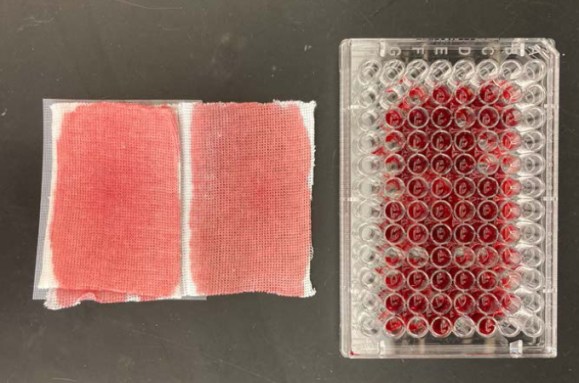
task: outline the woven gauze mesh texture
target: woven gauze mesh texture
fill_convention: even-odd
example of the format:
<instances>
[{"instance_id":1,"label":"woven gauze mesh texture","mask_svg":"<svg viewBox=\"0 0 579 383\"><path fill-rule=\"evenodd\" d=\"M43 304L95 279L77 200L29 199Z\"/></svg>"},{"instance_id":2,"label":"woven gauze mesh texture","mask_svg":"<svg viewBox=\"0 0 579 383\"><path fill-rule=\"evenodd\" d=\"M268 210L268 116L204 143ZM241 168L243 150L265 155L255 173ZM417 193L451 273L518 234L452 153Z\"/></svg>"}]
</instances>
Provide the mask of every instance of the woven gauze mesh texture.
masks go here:
<instances>
[{"instance_id":1,"label":"woven gauze mesh texture","mask_svg":"<svg viewBox=\"0 0 579 383\"><path fill-rule=\"evenodd\" d=\"M47 303L57 308L72 305L83 299L91 299L103 302L123 301L129 299L145 300L172 296L180 287L180 231L179 138L177 120L171 107L102 102L80 105L63 115L58 135L54 141L55 160L48 229L44 257L51 257L53 286L42 286L55 289L56 293Z\"/></svg>"},{"instance_id":2,"label":"woven gauze mesh texture","mask_svg":"<svg viewBox=\"0 0 579 383\"><path fill-rule=\"evenodd\" d=\"M265 104L251 103L236 104L232 103L200 104L193 108L191 135L191 157L192 189L190 218L191 238L190 242L192 279L199 294L214 295L247 292L264 292L287 296L304 297L314 293L309 280L309 264L311 252L311 220L310 213L311 191L309 181L312 169L313 147L301 109L303 105L311 105L311 125L313 138L313 105L298 102L274 103Z\"/></svg>"}]
</instances>

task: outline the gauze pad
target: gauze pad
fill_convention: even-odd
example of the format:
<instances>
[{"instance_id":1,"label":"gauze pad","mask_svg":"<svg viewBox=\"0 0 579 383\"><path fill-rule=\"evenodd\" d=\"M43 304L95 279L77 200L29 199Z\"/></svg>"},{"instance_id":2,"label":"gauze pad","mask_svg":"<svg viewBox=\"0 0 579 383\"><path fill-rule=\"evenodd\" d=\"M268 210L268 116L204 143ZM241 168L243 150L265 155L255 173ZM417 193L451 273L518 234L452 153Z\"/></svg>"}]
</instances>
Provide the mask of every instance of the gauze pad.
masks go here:
<instances>
[{"instance_id":1,"label":"gauze pad","mask_svg":"<svg viewBox=\"0 0 579 383\"><path fill-rule=\"evenodd\" d=\"M52 105L52 156L50 196L42 257L42 270L38 287L49 291L46 304L49 308L59 308L74 305L85 299L107 302L166 298L180 295L181 264L180 243L180 159L179 134L176 114L172 107L106 102L91 103L59 103Z\"/></svg>"},{"instance_id":2,"label":"gauze pad","mask_svg":"<svg viewBox=\"0 0 579 383\"><path fill-rule=\"evenodd\" d=\"M221 103L199 104L193 108L190 141L192 187L190 199L190 243L191 275L198 294L215 295L249 292L264 292L287 296L303 297L315 294L308 275L311 252L311 223L310 210L313 164L314 103L291 102L255 103Z\"/></svg>"}]
</instances>

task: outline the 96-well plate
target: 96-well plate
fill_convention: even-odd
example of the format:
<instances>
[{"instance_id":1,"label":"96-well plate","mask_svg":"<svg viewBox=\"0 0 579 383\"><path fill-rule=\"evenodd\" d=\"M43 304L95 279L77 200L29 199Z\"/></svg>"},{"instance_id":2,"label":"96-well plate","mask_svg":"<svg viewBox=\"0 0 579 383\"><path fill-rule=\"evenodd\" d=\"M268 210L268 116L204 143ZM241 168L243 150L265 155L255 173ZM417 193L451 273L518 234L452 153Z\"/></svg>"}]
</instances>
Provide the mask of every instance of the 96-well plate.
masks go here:
<instances>
[{"instance_id":1,"label":"96-well plate","mask_svg":"<svg viewBox=\"0 0 579 383\"><path fill-rule=\"evenodd\" d=\"M344 41L341 47L341 121L342 161L341 165L342 351L346 357L548 357L556 355L556 269L558 55L549 39L432 40L369 39Z\"/></svg>"}]
</instances>

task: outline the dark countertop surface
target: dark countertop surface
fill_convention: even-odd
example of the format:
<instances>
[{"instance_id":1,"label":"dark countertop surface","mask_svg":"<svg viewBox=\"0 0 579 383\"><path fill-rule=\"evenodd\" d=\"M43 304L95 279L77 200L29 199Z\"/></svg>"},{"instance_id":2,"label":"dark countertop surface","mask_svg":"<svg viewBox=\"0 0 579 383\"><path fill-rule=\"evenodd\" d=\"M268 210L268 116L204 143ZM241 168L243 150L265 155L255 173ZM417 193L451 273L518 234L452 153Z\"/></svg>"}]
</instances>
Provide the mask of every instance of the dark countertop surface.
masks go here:
<instances>
[{"instance_id":1,"label":"dark countertop surface","mask_svg":"<svg viewBox=\"0 0 579 383\"><path fill-rule=\"evenodd\" d=\"M578 208L579 102L579 1L338 1L112 0L76 1L0 0L0 382L278 382L491 382L579 382L578 320L579 262ZM345 360L339 354L339 324L338 167L339 119L338 44L347 37L551 37L562 54L560 128L559 356L553 360ZM75 308L54 312L44 309L41 302L31 300L37 239L41 177L43 98L109 99L199 99L210 101L316 100L316 166L313 208L313 238L315 250L311 275L318 294L311 299L288 299L258 294L219 297L203 302L165 302L107 305L85 303Z\"/></svg>"}]
</instances>

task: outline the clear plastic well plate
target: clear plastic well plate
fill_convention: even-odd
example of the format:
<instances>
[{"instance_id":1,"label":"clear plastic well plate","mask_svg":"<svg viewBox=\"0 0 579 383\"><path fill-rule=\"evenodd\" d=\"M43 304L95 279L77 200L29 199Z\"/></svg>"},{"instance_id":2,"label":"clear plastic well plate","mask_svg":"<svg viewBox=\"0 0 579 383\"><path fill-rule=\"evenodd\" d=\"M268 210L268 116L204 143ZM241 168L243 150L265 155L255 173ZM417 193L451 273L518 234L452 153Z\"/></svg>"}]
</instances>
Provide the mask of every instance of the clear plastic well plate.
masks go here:
<instances>
[{"instance_id":1,"label":"clear plastic well plate","mask_svg":"<svg viewBox=\"0 0 579 383\"><path fill-rule=\"evenodd\" d=\"M558 54L551 39L356 39L344 41L341 46L341 339L343 356L356 358L477 357L552 357L556 355L557 163L558 127Z\"/></svg>"}]
</instances>

